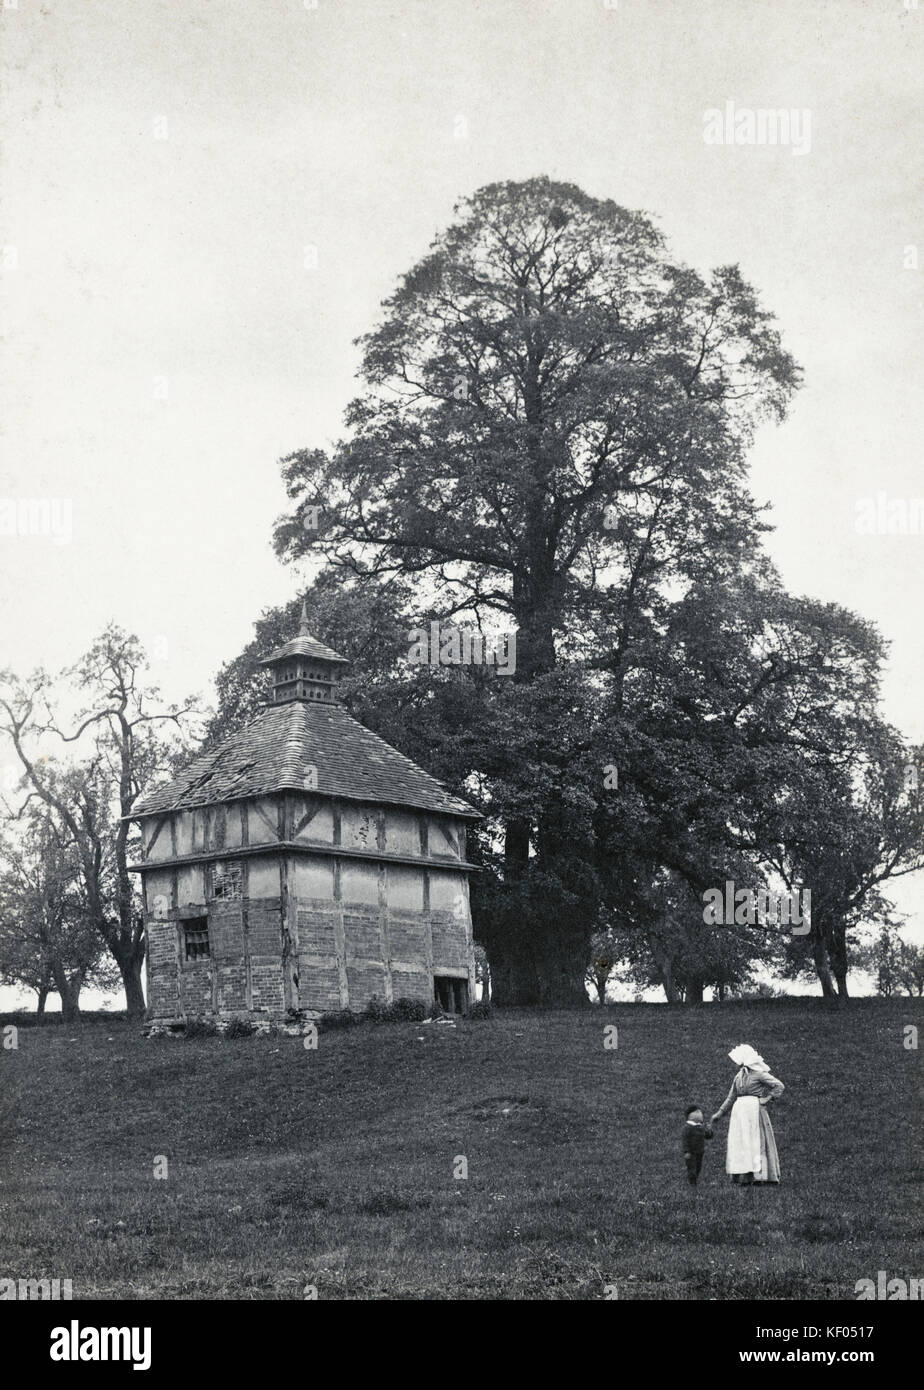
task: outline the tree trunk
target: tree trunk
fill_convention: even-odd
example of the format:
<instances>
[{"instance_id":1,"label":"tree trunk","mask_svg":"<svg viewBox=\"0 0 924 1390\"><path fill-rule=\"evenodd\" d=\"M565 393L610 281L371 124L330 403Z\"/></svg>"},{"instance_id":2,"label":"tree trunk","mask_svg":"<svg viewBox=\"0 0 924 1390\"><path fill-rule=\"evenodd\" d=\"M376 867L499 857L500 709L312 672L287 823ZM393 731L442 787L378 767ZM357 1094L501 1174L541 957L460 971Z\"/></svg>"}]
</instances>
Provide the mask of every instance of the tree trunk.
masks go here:
<instances>
[{"instance_id":1,"label":"tree trunk","mask_svg":"<svg viewBox=\"0 0 924 1390\"><path fill-rule=\"evenodd\" d=\"M824 941L820 933L813 924L811 935L811 947L813 959L822 989L823 997L828 1000L836 1000L837 994Z\"/></svg>"},{"instance_id":2,"label":"tree trunk","mask_svg":"<svg viewBox=\"0 0 924 1390\"><path fill-rule=\"evenodd\" d=\"M688 1004L699 1005L703 1005L704 983L702 980L690 980L687 985L685 1002Z\"/></svg>"},{"instance_id":3,"label":"tree trunk","mask_svg":"<svg viewBox=\"0 0 924 1390\"><path fill-rule=\"evenodd\" d=\"M584 1008L590 1003L586 982L587 965L596 912L594 904L588 904L586 921L538 920L528 907L496 923L490 949L493 999L498 1005L561 1008ZM514 615L517 626L516 668L512 678L519 684L529 684L556 668L554 632L561 605L557 576L547 553L544 510L538 501L534 514L526 518L526 528L532 538L529 576L514 576ZM561 877L561 846L568 843L568 819L561 804L546 805L539 819L514 815L506 822L504 845L504 878L514 900L521 885L528 904L528 878L532 869L546 868ZM530 420L538 427L538 404L526 405ZM549 464L536 443L536 465L540 471ZM529 855L535 844L535 860Z\"/></svg>"},{"instance_id":4,"label":"tree trunk","mask_svg":"<svg viewBox=\"0 0 924 1390\"><path fill-rule=\"evenodd\" d=\"M837 987L837 1003L842 1006L848 1001L848 959L846 933L842 920L833 920L825 933L828 956Z\"/></svg>"},{"instance_id":5,"label":"tree trunk","mask_svg":"<svg viewBox=\"0 0 924 1390\"><path fill-rule=\"evenodd\" d=\"M64 996L62 996L62 1018L65 1023L75 1023L80 1022L79 991L75 990L69 988Z\"/></svg>"},{"instance_id":6,"label":"tree trunk","mask_svg":"<svg viewBox=\"0 0 924 1390\"><path fill-rule=\"evenodd\" d=\"M128 1018L132 1020L144 1019L146 1007L142 984L142 969L143 961L133 959L128 961L118 960L126 999L126 1006Z\"/></svg>"},{"instance_id":7,"label":"tree trunk","mask_svg":"<svg viewBox=\"0 0 924 1390\"><path fill-rule=\"evenodd\" d=\"M671 965L668 963L661 966L662 983L665 993L666 999L669 1004L676 1004L681 1002L680 993L676 985Z\"/></svg>"},{"instance_id":8,"label":"tree trunk","mask_svg":"<svg viewBox=\"0 0 924 1390\"><path fill-rule=\"evenodd\" d=\"M499 1007L536 1007L539 1002L539 989L534 962L517 956L502 945L492 949L492 1003Z\"/></svg>"},{"instance_id":9,"label":"tree trunk","mask_svg":"<svg viewBox=\"0 0 924 1390\"><path fill-rule=\"evenodd\" d=\"M518 929L514 916L501 912L499 920L495 917L487 931L485 943L491 971L492 1002L499 1007L530 1007L539 1004L539 992L535 952ZM531 827L528 821L518 818L506 822L504 847L504 882L514 888L523 878L528 870Z\"/></svg>"},{"instance_id":10,"label":"tree trunk","mask_svg":"<svg viewBox=\"0 0 924 1390\"><path fill-rule=\"evenodd\" d=\"M43 984L37 991L37 999L36 1020L38 1025L42 1024L44 1020L46 1002L49 991L49 987Z\"/></svg>"},{"instance_id":11,"label":"tree trunk","mask_svg":"<svg viewBox=\"0 0 924 1390\"><path fill-rule=\"evenodd\" d=\"M840 943L835 943L833 950L829 948L829 956L837 990L837 1002L841 1007L849 1000L848 985L848 968L846 956L846 943L843 943L843 950Z\"/></svg>"},{"instance_id":12,"label":"tree trunk","mask_svg":"<svg viewBox=\"0 0 924 1390\"><path fill-rule=\"evenodd\" d=\"M576 952L568 950L566 942L556 942L562 949L556 951L551 960L547 957L541 962L539 971L540 1005L546 1008L584 1008L589 1006L590 1002L584 982L583 966L589 946L589 935L585 948Z\"/></svg>"},{"instance_id":13,"label":"tree trunk","mask_svg":"<svg viewBox=\"0 0 924 1390\"><path fill-rule=\"evenodd\" d=\"M584 935L551 929L543 932L537 924L531 924L528 931L516 936L501 923L488 945L491 973L492 1003L502 1007L582 1008L589 1005L585 976L591 933Z\"/></svg>"},{"instance_id":14,"label":"tree trunk","mask_svg":"<svg viewBox=\"0 0 924 1390\"><path fill-rule=\"evenodd\" d=\"M58 966L54 971L56 989L60 996L63 1022L70 1024L79 1022L80 1018L79 997L83 980L83 973L78 970L70 980L63 966Z\"/></svg>"}]
</instances>

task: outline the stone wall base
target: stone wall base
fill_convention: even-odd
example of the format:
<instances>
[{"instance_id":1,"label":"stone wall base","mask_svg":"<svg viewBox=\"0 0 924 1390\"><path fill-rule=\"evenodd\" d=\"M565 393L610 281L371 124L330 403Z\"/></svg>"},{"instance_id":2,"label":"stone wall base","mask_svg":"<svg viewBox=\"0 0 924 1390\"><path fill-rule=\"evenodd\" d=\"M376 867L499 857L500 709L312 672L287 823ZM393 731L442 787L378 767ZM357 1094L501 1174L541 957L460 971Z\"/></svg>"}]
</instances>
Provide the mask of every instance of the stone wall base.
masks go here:
<instances>
[{"instance_id":1,"label":"stone wall base","mask_svg":"<svg viewBox=\"0 0 924 1390\"><path fill-rule=\"evenodd\" d=\"M148 1021L141 1030L146 1038L183 1039L187 1021L213 1024L217 1035L224 1035L233 1022L244 1021L252 1026L256 1035L283 1034L296 1037L305 1035L321 1016L320 1011L303 1010L298 1017L273 1020L262 1016L236 1015L232 1017L217 1017L207 1014L191 1016L189 1020L181 1018L156 1018Z\"/></svg>"}]
</instances>

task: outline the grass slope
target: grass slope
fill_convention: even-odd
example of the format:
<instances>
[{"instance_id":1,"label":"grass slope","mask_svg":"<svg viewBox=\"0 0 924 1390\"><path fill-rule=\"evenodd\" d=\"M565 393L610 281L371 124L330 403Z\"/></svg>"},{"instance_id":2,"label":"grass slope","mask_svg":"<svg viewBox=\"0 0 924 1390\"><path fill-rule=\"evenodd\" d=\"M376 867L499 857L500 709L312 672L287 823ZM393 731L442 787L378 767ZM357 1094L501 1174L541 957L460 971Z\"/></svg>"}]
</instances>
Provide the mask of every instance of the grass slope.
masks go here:
<instances>
[{"instance_id":1,"label":"grass slope","mask_svg":"<svg viewBox=\"0 0 924 1390\"><path fill-rule=\"evenodd\" d=\"M477 1023L371 1026L323 1034L316 1052L289 1038L146 1040L123 1020L19 1030L19 1050L1 1050L0 1277L72 1278L75 1298L303 1298L310 1283L320 1298L600 1298L614 1284L620 1299L852 1298L857 1278L920 1276L920 1052L903 1047L903 1025L922 1022L920 1001L858 1001L843 1014L804 999L683 1009L638 1005L584 1013L511 1011ZM709 1146L699 1189L685 1183L680 1146L685 1104L700 1100L709 1114L725 1098L734 1070L725 1053L743 1039L758 1047L788 1089L771 1110L784 1172L780 1189L737 1189L724 1174L725 1120ZM604 1024L618 1024L618 1049L604 1049ZM153 1176L160 1155L169 1160L166 1179Z\"/></svg>"}]
</instances>

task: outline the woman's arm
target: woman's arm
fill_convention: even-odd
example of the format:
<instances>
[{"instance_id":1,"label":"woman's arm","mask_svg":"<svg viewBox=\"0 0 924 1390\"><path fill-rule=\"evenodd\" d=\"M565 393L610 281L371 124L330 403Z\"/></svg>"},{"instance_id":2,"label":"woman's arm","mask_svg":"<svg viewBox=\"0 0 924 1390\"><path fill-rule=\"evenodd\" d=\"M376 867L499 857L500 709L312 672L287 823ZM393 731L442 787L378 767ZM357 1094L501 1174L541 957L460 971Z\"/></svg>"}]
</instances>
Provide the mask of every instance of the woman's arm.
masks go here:
<instances>
[{"instance_id":1,"label":"woman's arm","mask_svg":"<svg viewBox=\"0 0 924 1390\"><path fill-rule=\"evenodd\" d=\"M727 1097L722 1106L712 1115L711 1120L713 1122L724 1116L727 1111L732 1107L737 1097L735 1082L733 1082Z\"/></svg>"},{"instance_id":2,"label":"woman's arm","mask_svg":"<svg viewBox=\"0 0 924 1390\"><path fill-rule=\"evenodd\" d=\"M785 1089L784 1084L769 1073L764 1073L761 1077L761 1081L766 1085L769 1091L767 1095L760 1097L760 1104L765 1105L772 1099L778 1099L783 1093Z\"/></svg>"}]
</instances>

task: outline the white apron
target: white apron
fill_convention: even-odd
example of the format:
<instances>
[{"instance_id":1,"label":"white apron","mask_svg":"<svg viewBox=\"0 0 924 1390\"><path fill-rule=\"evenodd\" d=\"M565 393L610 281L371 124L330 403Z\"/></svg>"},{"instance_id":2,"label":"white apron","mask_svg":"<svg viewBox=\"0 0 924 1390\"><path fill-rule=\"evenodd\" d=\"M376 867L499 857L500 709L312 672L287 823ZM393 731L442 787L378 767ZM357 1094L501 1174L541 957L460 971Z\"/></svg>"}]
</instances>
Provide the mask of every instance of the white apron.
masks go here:
<instances>
[{"instance_id":1,"label":"white apron","mask_svg":"<svg viewBox=\"0 0 924 1390\"><path fill-rule=\"evenodd\" d=\"M762 1173L760 1122L760 1104L757 1096L740 1096L734 1103L730 1115L726 1159L726 1172L730 1174L741 1174L752 1173L755 1179L766 1179L767 1174Z\"/></svg>"}]
</instances>

